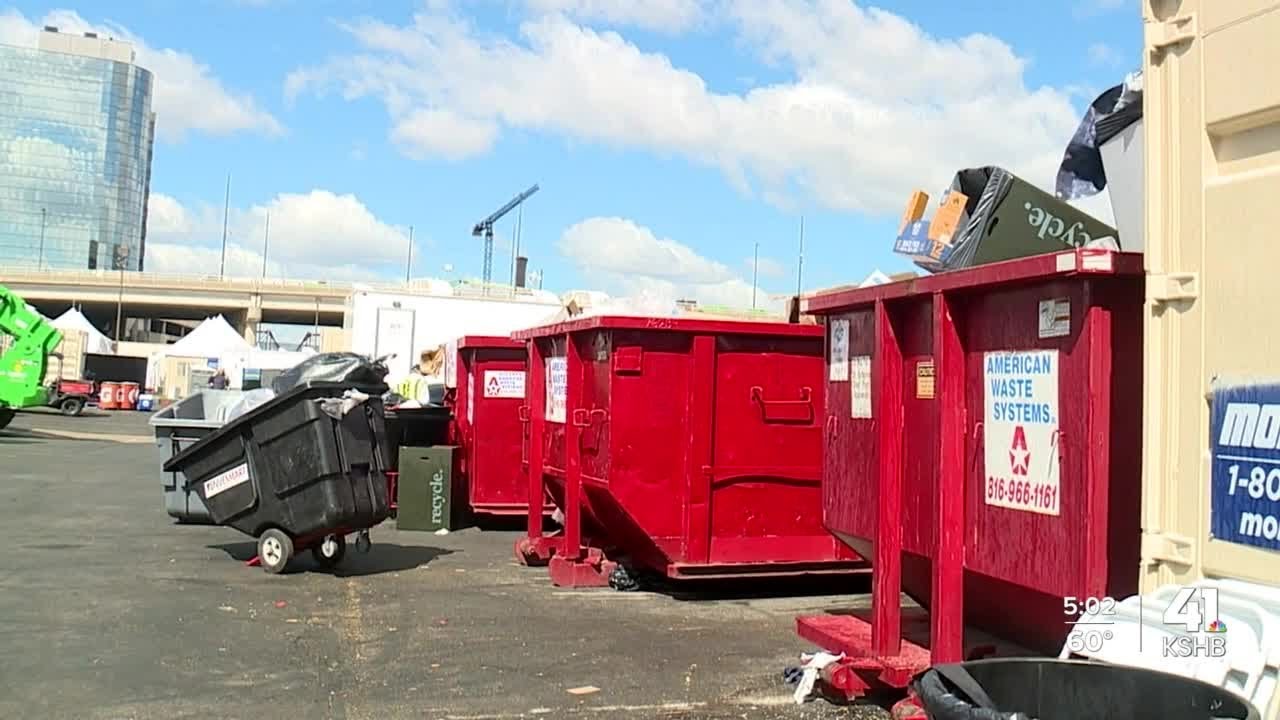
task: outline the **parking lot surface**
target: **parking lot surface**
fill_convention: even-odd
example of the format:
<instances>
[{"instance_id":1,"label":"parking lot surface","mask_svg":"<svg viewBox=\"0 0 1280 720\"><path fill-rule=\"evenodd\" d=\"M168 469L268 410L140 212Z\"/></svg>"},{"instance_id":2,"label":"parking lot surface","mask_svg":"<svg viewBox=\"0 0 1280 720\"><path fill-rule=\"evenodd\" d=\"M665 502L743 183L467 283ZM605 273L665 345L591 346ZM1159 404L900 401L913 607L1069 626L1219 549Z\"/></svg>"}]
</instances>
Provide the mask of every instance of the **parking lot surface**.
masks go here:
<instances>
[{"instance_id":1,"label":"parking lot surface","mask_svg":"<svg viewBox=\"0 0 1280 720\"><path fill-rule=\"evenodd\" d=\"M470 720L537 717L746 718L884 717L883 711L869 706L838 707L820 700L796 707L781 671L811 649L794 634L794 615L866 605L865 583L817 588L776 580L746 588L628 593L554 588L540 569L519 567L512 560L513 531L463 530L446 535L398 532L391 521L375 529L371 554L349 553L343 568L321 572L303 555L285 575L273 576L241 563L256 552L252 539L226 528L175 525L163 510L158 461L144 414L130 413L75 418L23 413L0 437L0 518L9 543L0 571L0 718L449 718Z\"/></svg>"}]
</instances>

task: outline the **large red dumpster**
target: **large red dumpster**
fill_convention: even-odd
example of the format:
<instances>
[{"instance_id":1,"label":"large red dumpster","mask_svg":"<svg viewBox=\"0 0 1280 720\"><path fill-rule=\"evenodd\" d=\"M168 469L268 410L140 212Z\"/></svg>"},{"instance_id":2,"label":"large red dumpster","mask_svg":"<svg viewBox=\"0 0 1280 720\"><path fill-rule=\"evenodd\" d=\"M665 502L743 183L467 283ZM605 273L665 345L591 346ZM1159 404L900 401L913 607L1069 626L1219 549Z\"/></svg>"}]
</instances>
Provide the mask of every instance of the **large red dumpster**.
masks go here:
<instances>
[{"instance_id":1,"label":"large red dumpster","mask_svg":"<svg viewBox=\"0 0 1280 720\"><path fill-rule=\"evenodd\" d=\"M453 399L456 439L461 449L460 470L466 478L470 510L477 515L498 516L525 515L529 510L527 482L523 465L527 462L527 440L522 419L525 409L526 363L527 351L524 343L505 337L467 336L459 339L457 346L458 383ZM548 513L554 508L548 503L538 503L534 513Z\"/></svg>"},{"instance_id":2,"label":"large red dumpster","mask_svg":"<svg viewBox=\"0 0 1280 720\"><path fill-rule=\"evenodd\" d=\"M517 544L517 555L526 561L549 558L553 583L572 586L605 585L617 561L671 578L838 572L864 569L864 563L822 528L820 475L823 407L822 330L816 326L667 318L595 317L518 332L513 337L529 341L530 497L541 496L544 485L564 514L563 536L543 539L540 524L529 523L529 537Z\"/></svg>"},{"instance_id":3,"label":"large red dumpster","mask_svg":"<svg viewBox=\"0 0 1280 720\"><path fill-rule=\"evenodd\" d=\"M809 297L806 311L827 317L830 372L826 386L828 443L824 466L824 521L829 529L873 562L873 610L865 616L798 617L799 635L850 660L828 670L827 680L852 696L864 692L872 681L900 686L929 663L962 660L966 623L1029 649L1057 654L1078 610L1135 592L1139 552L1143 281L1141 256L1079 249L868 288ZM903 639L900 589L930 610L928 639Z\"/></svg>"}]
</instances>

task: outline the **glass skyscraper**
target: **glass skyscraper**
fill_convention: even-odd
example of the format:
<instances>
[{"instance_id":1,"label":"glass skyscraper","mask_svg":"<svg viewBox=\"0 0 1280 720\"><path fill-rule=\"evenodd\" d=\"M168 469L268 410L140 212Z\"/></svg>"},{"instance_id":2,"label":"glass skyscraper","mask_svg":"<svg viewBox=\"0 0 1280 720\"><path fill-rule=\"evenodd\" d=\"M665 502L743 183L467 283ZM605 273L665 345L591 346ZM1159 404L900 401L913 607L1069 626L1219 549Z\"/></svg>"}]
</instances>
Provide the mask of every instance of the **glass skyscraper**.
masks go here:
<instances>
[{"instance_id":1,"label":"glass skyscraper","mask_svg":"<svg viewBox=\"0 0 1280 720\"><path fill-rule=\"evenodd\" d=\"M144 264L147 204L155 117L152 112L153 78L151 72L135 65L130 45L89 33L82 36L45 28L36 49L0 45L0 268L143 270Z\"/></svg>"}]
</instances>

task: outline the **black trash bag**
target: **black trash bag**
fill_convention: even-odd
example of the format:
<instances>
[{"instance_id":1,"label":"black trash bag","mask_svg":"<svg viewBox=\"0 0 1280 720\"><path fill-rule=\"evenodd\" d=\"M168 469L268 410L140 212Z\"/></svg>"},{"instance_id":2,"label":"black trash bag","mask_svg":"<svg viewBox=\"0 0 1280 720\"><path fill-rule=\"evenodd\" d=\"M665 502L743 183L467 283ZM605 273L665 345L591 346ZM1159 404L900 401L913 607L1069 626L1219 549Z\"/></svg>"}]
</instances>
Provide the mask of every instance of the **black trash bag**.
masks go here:
<instances>
[{"instance_id":1,"label":"black trash bag","mask_svg":"<svg viewBox=\"0 0 1280 720\"><path fill-rule=\"evenodd\" d=\"M383 384L388 369L382 364L355 353L340 352L321 354L311 357L277 376L272 382L272 389L279 396L293 388L308 382L330 382L349 383L367 386L377 386Z\"/></svg>"},{"instance_id":2,"label":"black trash bag","mask_svg":"<svg viewBox=\"0 0 1280 720\"><path fill-rule=\"evenodd\" d=\"M1199 681L1155 670L1090 661L1035 658L1003 658L933 666L916 677L911 684L931 720L1167 720L1211 720L1221 718L1256 720L1261 716L1251 704L1227 690Z\"/></svg>"},{"instance_id":3,"label":"black trash bag","mask_svg":"<svg viewBox=\"0 0 1280 720\"><path fill-rule=\"evenodd\" d=\"M1143 94L1141 73L1137 73L1126 78L1125 82L1107 90L1092 102L1067 147L1056 178L1055 189L1058 198L1069 200L1092 196L1105 189L1107 181L1099 147L1143 117Z\"/></svg>"}]
</instances>

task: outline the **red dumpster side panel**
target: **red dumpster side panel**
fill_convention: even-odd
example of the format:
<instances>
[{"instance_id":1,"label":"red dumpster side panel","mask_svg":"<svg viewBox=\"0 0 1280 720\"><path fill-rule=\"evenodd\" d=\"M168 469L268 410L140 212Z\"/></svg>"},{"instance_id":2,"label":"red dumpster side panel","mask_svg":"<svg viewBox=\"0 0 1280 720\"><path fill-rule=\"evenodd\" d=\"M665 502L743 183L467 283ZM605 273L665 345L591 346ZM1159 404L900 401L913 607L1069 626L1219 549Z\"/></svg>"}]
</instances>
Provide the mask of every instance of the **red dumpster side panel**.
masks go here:
<instances>
[{"instance_id":1,"label":"red dumpster side panel","mask_svg":"<svg viewBox=\"0 0 1280 720\"><path fill-rule=\"evenodd\" d=\"M527 513L528 499L527 483L521 473L523 458L523 425L520 418L520 407L526 403L527 388L522 384L526 374L526 351L523 345L504 338L466 337L459 342L458 356L459 380L455 403L455 419L462 447L462 468L466 475L470 507L476 514L521 515Z\"/></svg>"},{"instance_id":2,"label":"red dumpster side panel","mask_svg":"<svg viewBox=\"0 0 1280 720\"><path fill-rule=\"evenodd\" d=\"M858 559L826 532L821 523L822 382L824 369L820 328L772 324L605 317L523 332L539 354L567 357L566 432L554 421L547 423L546 460L539 474L566 515L564 558L590 564L596 556L577 546L574 536L590 539L596 547L641 567L671 576L858 570ZM534 407L531 413L547 413L546 407Z\"/></svg>"},{"instance_id":3,"label":"red dumpster side panel","mask_svg":"<svg viewBox=\"0 0 1280 720\"><path fill-rule=\"evenodd\" d=\"M844 541L866 556L887 526L875 511L886 487L901 487L901 557L902 589L926 607L939 599L931 594L939 523L962 528L963 620L1034 649L1056 653L1068 629L1062 599L1135 593L1139 546L1142 325L1143 289L1140 257L1084 250L1005 263L825 297L814 303L833 329L848 326L849 377L827 382L829 430L824 470L824 523ZM963 513L936 518L942 433L963 439ZM894 382L902 413L901 438L881 443L884 418L868 416L889 409L884 402L858 404L856 396L886 392L883 382ZM932 342L950 332L935 333L939 316L954 322L956 361L947 367L964 377L940 377ZM1042 370L1011 371L999 362L1043 362L1043 382L1033 377ZM867 378L861 367L894 367L894 378ZM897 452L902 464L880 464L885 452ZM876 308L882 308L887 326L876 328ZM886 352L896 363L876 362ZM828 648L868 653L868 648ZM896 635L896 625L881 632Z\"/></svg>"}]
</instances>

